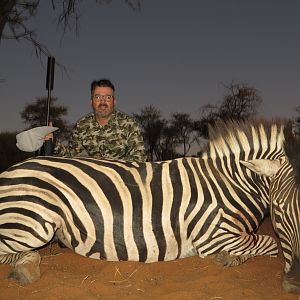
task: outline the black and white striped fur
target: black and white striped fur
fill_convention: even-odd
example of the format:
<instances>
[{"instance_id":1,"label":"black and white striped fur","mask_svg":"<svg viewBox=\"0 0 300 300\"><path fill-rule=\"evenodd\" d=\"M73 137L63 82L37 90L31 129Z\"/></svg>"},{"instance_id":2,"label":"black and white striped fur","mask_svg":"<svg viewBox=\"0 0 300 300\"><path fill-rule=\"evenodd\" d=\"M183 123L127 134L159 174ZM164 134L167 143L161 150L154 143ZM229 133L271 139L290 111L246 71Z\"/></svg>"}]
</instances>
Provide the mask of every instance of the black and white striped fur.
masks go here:
<instances>
[{"instance_id":1,"label":"black and white striped fur","mask_svg":"<svg viewBox=\"0 0 300 300\"><path fill-rule=\"evenodd\" d=\"M269 179L255 174L240 164L240 160L263 158L276 159L282 157L283 126L276 124L268 125L261 123L234 123L228 122L210 131L211 137L209 151L200 158L183 158L162 162L134 163L86 158L37 157L15 165L0 175L0 263L12 263L15 267L13 274L19 281L25 283L39 279L39 270L28 275L25 263L38 265L40 259L36 251L33 258L31 252L23 253L41 247L49 242L55 235L67 246L79 254L97 259L106 259L111 261L126 260L149 262L173 260L193 255L205 256L214 255L217 262L224 265L232 266L240 264L249 258L258 255L276 255L278 251L276 243L272 237L260 235L255 233L268 210L269 200ZM15 253L22 253L22 262L18 263ZM28 261L23 259L28 255Z\"/></svg>"},{"instance_id":2,"label":"black and white striped fur","mask_svg":"<svg viewBox=\"0 0 300 300\"><path fill-rule=\"evenodd\" d=\"M284 268L283 287L286 291L291 292L300 293L300 136L293 136L291 128L286 127L285 132L285 139L284 150L286 155L278 160L263 160L259 159L243 162L246 166L260 175L267 176L271 179L270 190L270 210L273 226L279 237L285 263Z\"/></svg>"}]
</instances>

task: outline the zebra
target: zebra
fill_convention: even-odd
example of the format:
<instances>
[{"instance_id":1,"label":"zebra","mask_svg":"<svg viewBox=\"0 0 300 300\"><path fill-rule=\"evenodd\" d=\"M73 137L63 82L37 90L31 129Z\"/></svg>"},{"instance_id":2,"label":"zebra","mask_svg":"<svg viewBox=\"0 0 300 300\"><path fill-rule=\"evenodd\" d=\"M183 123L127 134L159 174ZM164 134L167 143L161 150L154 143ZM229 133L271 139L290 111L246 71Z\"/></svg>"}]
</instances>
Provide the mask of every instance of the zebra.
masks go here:
<instances>
[{"instance_id":1,"label":"zebra","mask_svg":"<svg viewBox=\"0 0 300 300\"><path fill-rule=\"evenodd\" d=\"M283 159L276 160L260 159L241 161L246 167L260 175L269 177L271 178L270 189L270 213L273 226L279 237L284 259L284 274L282 284L285 291L296 293L300 293L300 203L300 136L292 135L290 131L285 130L285 134L284 151L286 155Z\"/></svg>"},{"instance_id":2,"label":"zebra","mask_svg":"<svg viewBox=\"0 0 300 300\"><path fill-rule=\"evenodd\" d=\"M66 246L81 255L96 259L105 259L109 261L138 261L147 263L180 259L188 256L211 257L219 264L227 266L236 266L257 255L267 255L276 256L278 252L277 244L274 238L266 235L260 235L255 232L269 211L269 195L270 179L253 173L239 162L256 159L268 159L275 160L284 158L283 146L284 138L283 130L284 125L275 122L270 124L262 122L227 122L210 129L210 138L207 151L200 157L187 157L164 161L139 163L114 160L99 160L86 157L34 157L12 166L0 175L0 263L8 263L14 267L10 275L24 285L40 279L39 263L41 259L37 250L50 242L54 236Z\"/></svg>"}]
</instances>

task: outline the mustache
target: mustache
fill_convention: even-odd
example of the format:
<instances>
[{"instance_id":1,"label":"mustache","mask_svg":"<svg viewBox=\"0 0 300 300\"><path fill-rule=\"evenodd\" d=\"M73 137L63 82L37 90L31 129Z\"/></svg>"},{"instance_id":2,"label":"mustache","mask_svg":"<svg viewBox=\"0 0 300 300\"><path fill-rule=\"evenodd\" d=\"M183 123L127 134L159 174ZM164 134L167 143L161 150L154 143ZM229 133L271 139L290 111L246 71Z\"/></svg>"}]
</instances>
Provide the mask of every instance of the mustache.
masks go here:
<instances>
[{"instance_id":1,"label":"mustache","mask_svg":"<svg viewBox=\"0 0 300 300\"><path fill-rule=\"evenodd\" d=\"M108 105L106 104L102 104L98 105L98 108L108 108Z\"/></svg>"}]
</instances>

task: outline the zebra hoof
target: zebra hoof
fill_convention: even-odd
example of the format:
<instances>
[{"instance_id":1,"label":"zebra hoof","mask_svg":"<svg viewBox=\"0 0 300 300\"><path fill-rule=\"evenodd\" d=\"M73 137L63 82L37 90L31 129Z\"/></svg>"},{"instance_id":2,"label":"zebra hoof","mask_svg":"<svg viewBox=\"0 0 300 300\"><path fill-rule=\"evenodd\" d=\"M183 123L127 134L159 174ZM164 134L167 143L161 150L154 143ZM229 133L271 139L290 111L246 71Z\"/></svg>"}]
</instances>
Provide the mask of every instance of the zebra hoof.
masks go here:
<instances>
[{"instance_id":1,"label":"zebra hoof","mask_svg":"<svg viewBox=\"0 0 300 300\"><path fill-rule=\"evenodd\" d=\"M13 271L9 274L8 278L12 278L18 281L19 283L24 285L32 283L40 279L40 268L36 264L30 263L26 263L28 264L24 264L16 266Z\"/></svg>"},{"instance_id":2,"label":"zebra hoof","mask_svg":"<svg viewBox=\"0 0 300 300\"><path fill-rule=\"evenodd\" d=\"M235 256L231 256L228 252L224 251L221 251L221 252L214 255L213 258L215 264L222 266L234 266L235 264L236 257Z\"/></svg>"},{"instance_id":3,"label":"zebra hoof","mask_svg":"<svg viewBox=\"0 0 300 300\"><path fill-rule=\"evenodd\" d=\"M294 293L299 294L300 292L300 282L298 281L294 278L285 274L283 278L282 285L283 288L286 292L290 293Z\"/></svg>"},{"instance_id":4,"label":"zebra hoof","mask_svg":"<svg viewBox=\"0 0 300 300\"><path fill-rule=\"evenodd\" d=\"M57 243L59 247L59 248L64 249L64 248L68 248L62 241L58 240Z\"/></svg>"}]
</instances>

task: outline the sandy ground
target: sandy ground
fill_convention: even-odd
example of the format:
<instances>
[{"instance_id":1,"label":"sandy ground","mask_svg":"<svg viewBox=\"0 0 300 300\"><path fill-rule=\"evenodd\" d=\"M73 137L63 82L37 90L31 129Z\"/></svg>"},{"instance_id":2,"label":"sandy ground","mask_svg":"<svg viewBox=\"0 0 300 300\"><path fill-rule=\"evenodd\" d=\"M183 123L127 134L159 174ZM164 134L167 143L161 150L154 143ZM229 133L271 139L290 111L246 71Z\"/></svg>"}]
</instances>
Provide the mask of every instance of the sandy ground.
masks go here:
<instances>
[{"instance_id":1,"label":"sandy ground","mask_svg":"<svg viewBox=\"0 0 300 300\"><path fill-rule=\"evenodd\" d=\"M198 257L193 257L171 262L162 262L149 264L128 262L106 262L82 257L67 249L61 249L53 245L47 247L40 251L42 257L41 270L41 279L36 283L22 287L12 279L6 279L11 267L6 265L0 265L0 300L16 299L20 300L25 299L68 299L81 300L104 299L119 299L126 300L133 299L210 300L228 299L233 300L256 299L284 299L289 300L300 299L299 295L288 294L283 291L281 285L281 279L283 267L283 261L281 253L277 258L267 257L257 257L238 267L229 268L217 266L208 258L202 259ZM270 222L266 220L261 227L260 232L274 235Z\"/></svg>"}]
</instances>

